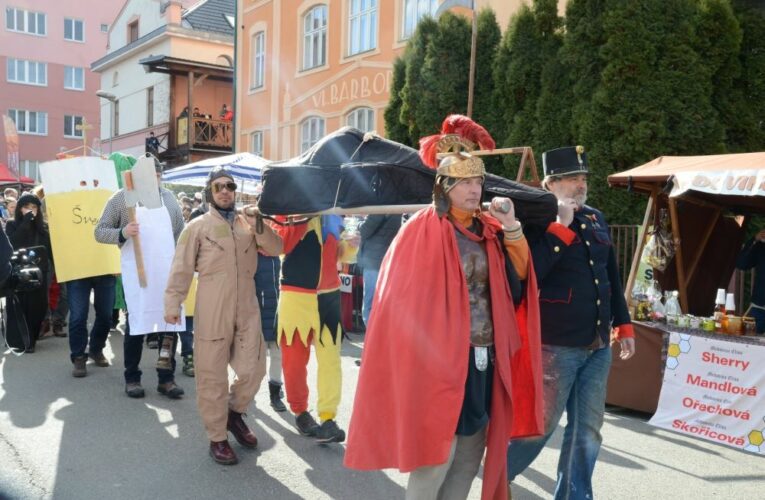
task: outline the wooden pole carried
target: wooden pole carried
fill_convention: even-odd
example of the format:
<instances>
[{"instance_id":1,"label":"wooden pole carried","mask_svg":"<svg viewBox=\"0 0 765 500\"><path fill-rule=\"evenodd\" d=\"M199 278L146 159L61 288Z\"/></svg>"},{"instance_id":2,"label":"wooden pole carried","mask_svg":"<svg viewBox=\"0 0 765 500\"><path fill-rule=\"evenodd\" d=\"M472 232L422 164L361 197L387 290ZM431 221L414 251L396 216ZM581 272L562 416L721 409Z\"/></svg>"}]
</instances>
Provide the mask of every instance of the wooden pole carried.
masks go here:
<instances>
[{"instance_id":1,"label":"wooden pole carried","mask_svg":"<svg viewBox=\"0 0 765 500\"><path fill-rule=\"evenodd\" d=\"M147 282L144 265L143 257L140 240L140 235L136 234L133 238L132 236L139 284L141 288L145 288L147 286ZM123 173L124 186L126 192L133 192L134 188L132 176L132 172L127 171ZM135 203L127 207L128 211L129 219L130 223L137 222Z\"/></svg>"}]
</instances>

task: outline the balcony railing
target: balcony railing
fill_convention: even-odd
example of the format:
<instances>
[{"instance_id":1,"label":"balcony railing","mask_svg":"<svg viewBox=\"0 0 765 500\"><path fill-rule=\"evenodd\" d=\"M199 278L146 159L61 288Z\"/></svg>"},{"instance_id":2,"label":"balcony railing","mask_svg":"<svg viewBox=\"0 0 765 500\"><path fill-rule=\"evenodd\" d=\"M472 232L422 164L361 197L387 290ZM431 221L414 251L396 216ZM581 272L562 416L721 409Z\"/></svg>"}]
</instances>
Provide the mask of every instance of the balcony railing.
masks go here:
<instances>
[{"instance_id":1,"label":"balcony railing","mask_svg":"<svg viewBox=\"0 0 765 500\"><path fill-rule=\"evenodd\" d=\"M210 119L201 117L193 117L190 119L193 127L191 149L226 150L231 151L233 146L232 127L233 125L231 121ZM176 134L178 148L179 147L188 145L188 129L189 117L181 117L177 119Z\"/></svg>"}]
</instances>

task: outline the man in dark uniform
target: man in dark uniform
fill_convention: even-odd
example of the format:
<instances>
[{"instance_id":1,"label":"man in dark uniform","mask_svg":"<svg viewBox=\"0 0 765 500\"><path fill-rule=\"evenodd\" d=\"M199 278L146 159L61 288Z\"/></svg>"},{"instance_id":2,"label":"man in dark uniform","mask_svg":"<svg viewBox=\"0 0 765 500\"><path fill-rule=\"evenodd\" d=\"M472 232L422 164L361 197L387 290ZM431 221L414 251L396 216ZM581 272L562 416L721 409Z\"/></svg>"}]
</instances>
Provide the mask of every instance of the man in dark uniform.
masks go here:
<instances>
[{"instance_id":1,"label":"man in dark uniform","mask_svg":"<svg viewBox=\"0 0 765 500\"><path fill-rule=\"evenodd\" d=\"M608 226L601 212L586 205L588 164L583 147L577 146L552 150L543 154L544 188L557 196L559 209L557 221L550 224L545 233L529 243L538 280L542 338L542 358L544 378L545 434L541 438L512 440L508 449L508 480L512 480L533 462L557 426L565 408L567 412L567 422L558 465L555 499L576 499L593 498L591 479L602 439L600 433L603 420L607 378L611 362L610 334L613 327L619 340L622 360L630 358L635 352L634 338Z\"/></svg>"}]
</instances>

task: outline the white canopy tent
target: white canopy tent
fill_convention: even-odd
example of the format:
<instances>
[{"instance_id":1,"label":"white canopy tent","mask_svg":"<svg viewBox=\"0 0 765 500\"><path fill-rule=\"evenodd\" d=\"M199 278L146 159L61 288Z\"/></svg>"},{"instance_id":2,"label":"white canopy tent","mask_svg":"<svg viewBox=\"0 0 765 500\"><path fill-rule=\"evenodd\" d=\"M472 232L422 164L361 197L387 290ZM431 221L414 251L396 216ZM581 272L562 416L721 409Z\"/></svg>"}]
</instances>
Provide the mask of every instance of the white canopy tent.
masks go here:
<instances>
[{"instance_id":1,"label":"white canopy tent","mask_svg":"<svg viewBox=\"0 0 765 500\"><path fill-rule=\"evenodd\" d=\"M261 192L262 169L271 162L263 158L248 152L229 155L212 158L193 163L165 171L162 176L162 182L168 184L178 184L203 188L205 184L210 171L217 166L222 166L229 170L239 186L239 192L254 195Z\"/></svg>"}]
</instances>

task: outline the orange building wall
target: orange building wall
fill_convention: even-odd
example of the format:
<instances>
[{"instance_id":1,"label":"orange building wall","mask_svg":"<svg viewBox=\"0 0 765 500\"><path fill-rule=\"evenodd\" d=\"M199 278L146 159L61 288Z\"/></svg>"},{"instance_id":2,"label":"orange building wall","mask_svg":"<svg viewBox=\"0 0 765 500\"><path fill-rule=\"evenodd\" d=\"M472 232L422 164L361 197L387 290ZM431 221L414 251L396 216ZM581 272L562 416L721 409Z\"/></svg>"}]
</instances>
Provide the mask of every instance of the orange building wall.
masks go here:
<instances>
[{"instance_id":1,"label":"orange building wall","mask_svg":"<svg viewBox=\"0 0 765 500\"><path fill-rule=\"evenodd\" d=\"M300 123L306 117L319 116L325 119L325 134L345 125L346 115L356 107L369 107L374 109L376 130L381 136L384 132L383 113L388 101L392 75L392 62L404 49L406 41L400 39L402 2L398 0L378 0L377 31L377 49L346 58L348 0L238 0L237 81L237 142L236 151L250 151L250 134L255 131L263 131L263 157L274 160L287 159L300 153ZM305 71L300 70L302 42L302 17L310 8L323 3L328 7L327 65ZM263 88L251 90L252 57L251 36L261 30L265 30L265 79ZM501 27L505 30L513 12L522 4L524 0L478 0L478 8L489 5L495 10Z\"/></svg>"}]
</instances>

